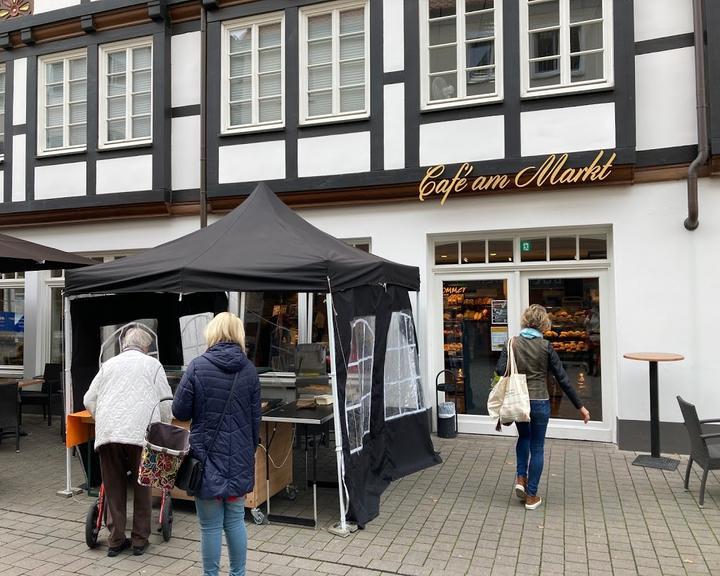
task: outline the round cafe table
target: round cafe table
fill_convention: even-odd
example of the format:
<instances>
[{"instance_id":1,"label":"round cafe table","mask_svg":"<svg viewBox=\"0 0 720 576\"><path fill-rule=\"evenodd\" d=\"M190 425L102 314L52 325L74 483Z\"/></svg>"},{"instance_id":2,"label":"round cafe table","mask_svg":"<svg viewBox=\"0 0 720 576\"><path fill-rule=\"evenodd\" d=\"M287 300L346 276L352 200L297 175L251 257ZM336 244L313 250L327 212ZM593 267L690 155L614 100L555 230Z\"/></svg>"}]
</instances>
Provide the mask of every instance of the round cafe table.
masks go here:
<instances>
[{"instance_id":1,"label":"round cafe table","mask_svg":"<svg viewBox=\"0 0 720 576\"><path fill-rule=\"evenodd\" d=\"M640 455L633 461L634 465L674 471L680 461L660 456L660 435L658 389L658 362L671 362L685 360L681 354L668 353L641 352L624 354L624 358L638 361L645 361L649 363L650 403L650 423L651 455Z\"/></svg>"}]
</instances>

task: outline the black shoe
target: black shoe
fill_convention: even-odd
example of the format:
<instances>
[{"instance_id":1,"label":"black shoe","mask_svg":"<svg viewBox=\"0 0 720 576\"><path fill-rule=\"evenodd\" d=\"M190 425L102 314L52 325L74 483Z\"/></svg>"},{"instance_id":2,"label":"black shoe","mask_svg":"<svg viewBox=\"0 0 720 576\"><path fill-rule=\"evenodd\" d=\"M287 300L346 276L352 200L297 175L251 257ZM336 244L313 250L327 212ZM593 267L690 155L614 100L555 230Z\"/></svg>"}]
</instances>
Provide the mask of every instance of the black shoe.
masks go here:
<instances>
[{"instance_id":1,"label":"black shoe","mask_svg":"<svg viewBox=\"0 0 720 576\"><path fill-rule=\"evenodd\" d=\"M144 545L140 546L133 546L133 555L136 556L140 556L144 554L149 544L147 541Z\"/></svg>"},{"instance_id":2,"label":"black shoe","mask_svg":"<svg viewBox=\"0 0 720 576\"><path fill-rule=\"evenodd\" d=\"M125 540L121 545L114 547L109 547L107 554L108 557L115 557L119 555L123 551L130 547L131 543L129 539L125 539Z\"/></svg>"}]
</instances>

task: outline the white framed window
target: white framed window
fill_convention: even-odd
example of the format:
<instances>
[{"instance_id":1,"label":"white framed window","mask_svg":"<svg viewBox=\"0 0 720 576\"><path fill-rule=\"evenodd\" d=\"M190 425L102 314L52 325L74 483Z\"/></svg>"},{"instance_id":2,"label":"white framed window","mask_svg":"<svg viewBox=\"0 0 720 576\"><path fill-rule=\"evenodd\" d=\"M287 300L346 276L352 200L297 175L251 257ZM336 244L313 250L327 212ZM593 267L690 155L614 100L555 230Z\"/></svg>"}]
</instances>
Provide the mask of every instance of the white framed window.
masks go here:
<instances>
[{"instance_id":1,"label":"white framed window","mask_svg":"<svg viewBox=\"0 0 720 576\"><path fill-rule=\"evenodd\" d=\"M301 91L300 118L302 124L368 117L370 112L369 51L369 5L367 0L348 0L323 4L301 9L300 26L300 77Z\"/></svg>"},{"instance_id":2,"label":"white framed window","mask_svg":"<svg viewBox=\"0 0 720 576\"><path fill-rule=\"evenodd\" d=\"M374 357L375 333L375 316L370 316L355 318L351 323L351 349L347 369L345 392L345 415L350 453L354 453L362 450L364 436L370 432L372 380Z\"/></svg>"},{"instance_id":3,"label":"white framed window","mask_svg":"<svg viewBox=\"0 0 720 576\"><path fill-rule=\"evenodd\" d=\"M143 38L131 41L101 46L99 61L99 108L100 114L99 145L106 148L120 145L148 143L152 141L152 38Z\"/></svg>"},{"instance_id":4,"label":"white framed window","mask_svg":"<svg viewBox=\"0 0 720 576\"><path fill-rule=\"evenodd\" d=\"M25 298L24 273L5 273L0 276L0 369L9 372L22 372L24 364L24 342Z\"/></svg>"},{"instance_id":5,"label":"white framed window","mask_svg":"<svg viewBox=\"0 0 720 576\"><path fill-rule=\"evenodd\" d=\"M6 85L6 71L5 66L3 63L0 67L0 160L4 159L4 147L5 125L5 107Z\"/></svg>"},{"instance_id":6,"label":"white framed window","mask_svg":"<svg viewBox=\"0 0 720 576\"><path fill-rule=\"evenodd\" d=\"M612 86L613 82L612 51L612 0L522 0L520 9L522 74L522 95L527 96L584 91Z\"/></svg>"},{"instance_id":7,"label":"white framed window","mask_svg":"<svg viewBox=\"0 0 720 576\"><path fill-rule=\"evenodd\" d=\"M223 60L222 64L223 90L222 127L225 133L284 126L284 13L276 13L257 18L244 19L225 23L223 27Z\"/></svg>"},{"instance_id":8,"label":"white framed window","mask_svg":"<svg viewBox=\"0 0 720 576\"><path fill-rule=\"evenodd\" d=\"M38 154L81 150L86 148L87 130L87 55L85 49L77 51L41 57L38 63Z\"/></svg>"},{"instance_id":9,"label":"white framed window","mask_svg":"<svg viewBox=\"0 0 720 576\"><path fill-rule=\"evenodd\" d=\"M417 344L415 336L415 327L410 310L401 312L392 312L390 325L388 329L384 373L384 388L385 420L389 420L409 414L420 412L425 409L422 391Z\"/></svg>"},{"instance_id":10,"label":"white framed window","mask_svg":"<svg viewBox=\"0 0 720 576\"><path fill-rule=\"evenodd\" d=\"M420 0L421 42L422 106L427 109L487 101L502 100L502 0Z\"/></svg>"}]
</instances>

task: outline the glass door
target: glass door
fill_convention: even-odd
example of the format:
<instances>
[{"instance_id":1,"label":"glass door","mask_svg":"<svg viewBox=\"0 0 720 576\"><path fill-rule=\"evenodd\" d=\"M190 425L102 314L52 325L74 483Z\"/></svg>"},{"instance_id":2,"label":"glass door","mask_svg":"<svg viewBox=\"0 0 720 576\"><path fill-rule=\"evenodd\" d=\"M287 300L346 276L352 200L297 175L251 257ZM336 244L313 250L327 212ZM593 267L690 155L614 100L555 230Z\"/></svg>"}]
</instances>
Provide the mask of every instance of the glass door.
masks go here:
<instances>
[{"instance_id":1,"label":"glass door","mask_svg":"<svg viewBox=\"0 0 720 576\"><path fill-rule=\"evenodd\" d=\"M581 400L591 414L592 421L588 428L582 425L580 415L552 377L548 376L548 388L551 404L551 429L576 429L583 432L578 436L571 433L561 436L607 440L606 432L613 417L609 412L612 404L609 397L611 374L607 360L612 358L612 354L606 349L609 344L605 329L609 318L609 300L605 271L558 271L554 272L532 273L522 273L523 307L532 304L540 304L547 309L552 324L545 336L559 356L567 373Z\"/></svg>"},{"instance_id":2,"label":"glass door","mask_svg":"<svg viewBox=\"0 0 720 576\"><path fill-rule=\"evenodd\" d=\"M479 418L487 415L487 401L497 360L509 336L518 331L515 320L518 316L516 305L517 299L513 293L515 284L513 274L472 274L460 276L446 276L438 279L442 305L442 364L438 369L449 371L439 378L439 382L454 383L454 393L445 393L445 400L456 402L461 432L481 432L476 426L482 422L489 425L489 418Z\"/></svg>"}]
</instances>

